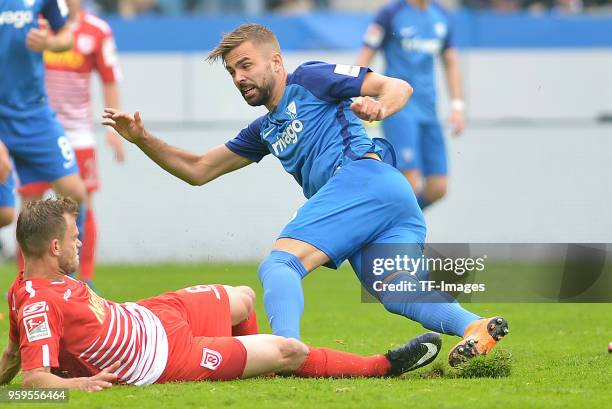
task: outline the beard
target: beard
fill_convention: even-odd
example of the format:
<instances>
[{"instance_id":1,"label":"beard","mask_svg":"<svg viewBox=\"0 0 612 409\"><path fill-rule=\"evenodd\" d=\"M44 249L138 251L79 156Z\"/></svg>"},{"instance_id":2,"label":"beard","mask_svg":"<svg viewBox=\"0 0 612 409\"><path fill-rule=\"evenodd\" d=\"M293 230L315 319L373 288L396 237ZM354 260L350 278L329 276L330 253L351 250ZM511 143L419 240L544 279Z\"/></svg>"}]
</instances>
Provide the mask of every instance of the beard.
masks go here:
<instances>
[{"instance_id":1,"label":"beard","mask_svg":"<svg viewBox=\"0 0 612 409\"><path fill-rule=\"evenodd\" d=\"M79 257L78 255L75 257L62 257L59 261L59 267L61 271L68 275L75 273L76 273L79 267Z\"/></svg>"},{"instance_id":2,"label":"beard","mask_svg":"<svg viewBox=\"0 0 612 409\"><path fill-rule=\"evenodd\" d=\"M264 77L261 85L257 86L253 84L244 85L240 87L240 91L242 96L247 103L251 106L257 106L266 105L270 100L272 96L272 91L274 87L274 82Z\"/></svg>"}]
</instances>

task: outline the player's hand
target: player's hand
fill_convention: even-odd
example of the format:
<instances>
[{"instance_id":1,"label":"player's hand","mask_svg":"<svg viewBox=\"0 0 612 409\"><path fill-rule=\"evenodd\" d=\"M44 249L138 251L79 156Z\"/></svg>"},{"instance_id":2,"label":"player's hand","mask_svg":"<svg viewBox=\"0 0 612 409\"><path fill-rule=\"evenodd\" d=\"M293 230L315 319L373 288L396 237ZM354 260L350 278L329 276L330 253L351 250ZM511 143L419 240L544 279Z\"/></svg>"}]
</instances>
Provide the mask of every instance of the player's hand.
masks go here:
<instances>
[{"instance_id":1,"label":"player's hand","mask_svg":"<svg viewBox=\"0 0 612 409\"><path fill-rule=\"evenodd\" d=\"M101 391L108 388L112 387L113 383L116 383L118 376L112 372L116 371L121 365L121 362L116 362L108 367L104 369L96 375L89 377L78 378L77 388L82 391L93 392Z\"/></svg>"},{"instance_id":2,"label":"player's hand","mask_svg":"<svg viewBox=\"0 0 612 409\"><path fill-rule=\"evenodd\" d=\"M351 107L352 111L361 119L365 121L381 121L384 117L384 110L382 104L378 101L373 98L367 96L365 97L360 97L354 98Z\"/></svg>"},{"instance_id":3,"label":"player's hand","mask_svg":"<svg viewBox=\"0 0 612 409\"><path fill-rule=\"evenodd\" d=\"M144 139L145 137L145 130L143 122L139 112L136 112L133 116L125 112L122 112L116 109L110 108L104 108L102 125L106 125L111 127L121 136L128 141L135 144Z\"/></svg>"},{"instance_id":4,"label":"player's hand","mask_svg":"<svg viewBox=\"0 0 612 409\"><path fill-rule=\"evenodd\" d=\"M125 151L123 143L121 137L113 130L108 130L106 137L106 141L113 151L115 155L116 162L123 163L125 160Z\"/></svg>"},{"instance_id":5,"label":"player's hand","mask_svg":"<svg viewBox=\"0 0 612 409\"><path fill-rule=\"evenodd\" d=\"M48 41L49 33L49 23L43 19L39 19L39 28L32 28L28 31L26 39L26 46L33 51L38 52L42 52L46 49Z\"/></svg>"},{"instance_id":6,"label":"player's hand","mask_svg":"<svg viewBox=\"0 0 612 409\"><path fill-rule=\"evenodd\" d=\"M457 136L461 134L465 128L465 124L464 113L462 110L458 110L454 109L455 110L451 110L449 121L454 135Z\"/></svg>"}]
</instances>

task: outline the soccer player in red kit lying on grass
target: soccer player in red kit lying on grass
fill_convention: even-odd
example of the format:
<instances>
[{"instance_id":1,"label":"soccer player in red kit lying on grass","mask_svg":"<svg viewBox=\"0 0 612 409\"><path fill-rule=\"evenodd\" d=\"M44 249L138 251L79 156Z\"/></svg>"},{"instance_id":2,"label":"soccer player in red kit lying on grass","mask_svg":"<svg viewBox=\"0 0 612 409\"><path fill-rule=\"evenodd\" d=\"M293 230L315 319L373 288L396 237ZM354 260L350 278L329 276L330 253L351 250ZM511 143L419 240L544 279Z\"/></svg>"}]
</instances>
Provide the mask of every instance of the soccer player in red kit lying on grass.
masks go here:
<instances>
[{"instance_id":1,"label":"soccer player in red kit lying on grass","mask_svg":"<svg viewBox=\"0 0 612 409\"><path fill-rule=\"evenodd\" d=\"M113 383L140 385L178 381L227 380L245 378L272 373L286 373L301 377L327 377L358 376L371 377L396 376L432 362L440 351L441 337L435 333L424 334L385 354L366 357L325 348L310 347L295 339L258 333L253 305L254 291L248 287L234 287L219 285L198 285L136 302L119 304L99 297L84 283L67 276L78 269L78 250L80 246L76 224L78 205L71 198L55 198L28 203L20 215L17 224L17 238L26 259L25 270L19 274L9 291L10 323L9 341L0 361L0 385L12 381L21 366L24 386L66 388L96 391L111 387Z\"/></svg>"}]
</instances>

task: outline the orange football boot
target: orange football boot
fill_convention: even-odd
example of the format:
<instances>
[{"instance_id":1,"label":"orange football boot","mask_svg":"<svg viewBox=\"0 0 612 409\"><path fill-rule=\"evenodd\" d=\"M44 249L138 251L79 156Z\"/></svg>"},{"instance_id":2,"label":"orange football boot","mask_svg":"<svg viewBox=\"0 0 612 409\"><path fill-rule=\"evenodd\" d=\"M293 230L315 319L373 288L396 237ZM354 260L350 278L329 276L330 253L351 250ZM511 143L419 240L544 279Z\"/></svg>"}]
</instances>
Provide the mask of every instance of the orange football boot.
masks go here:
<instances>
[{"instance_id":1,"label":"orange football boot","mask_svg":"<svg viewBox=\"0 0 612 409\"><path fill-rule=\"evenodd\" d=\"M494 317L480 319L475 321L468 326L461 341L449 352L449 364L453 367L465 362L469 359L478 356L486 355L493 347L500 340L509 333L508 322L502 317Z\"/></svg>"}]
</instances>

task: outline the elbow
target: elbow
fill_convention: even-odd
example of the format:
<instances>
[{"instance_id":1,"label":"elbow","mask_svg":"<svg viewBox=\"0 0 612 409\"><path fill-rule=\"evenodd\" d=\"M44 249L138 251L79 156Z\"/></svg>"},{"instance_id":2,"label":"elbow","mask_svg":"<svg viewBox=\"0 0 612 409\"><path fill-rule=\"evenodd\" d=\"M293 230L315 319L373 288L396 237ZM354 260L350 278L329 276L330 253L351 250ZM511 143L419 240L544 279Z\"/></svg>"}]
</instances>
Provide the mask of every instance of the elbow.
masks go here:
<instances>
[{"instance_id":1,"label":"elbow","mask_svg":"<svg viewBox=\"0 0 612 409\"><path fill-rule=\"evenodd\" d=\"M403 80L399 80L401 84L401 88L400 88L405 97L406 101L413 95L414 90L412 86L407 82Z\"/></svg>"}]
</instances>

